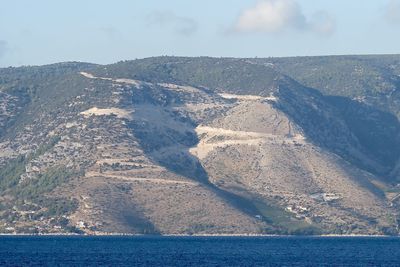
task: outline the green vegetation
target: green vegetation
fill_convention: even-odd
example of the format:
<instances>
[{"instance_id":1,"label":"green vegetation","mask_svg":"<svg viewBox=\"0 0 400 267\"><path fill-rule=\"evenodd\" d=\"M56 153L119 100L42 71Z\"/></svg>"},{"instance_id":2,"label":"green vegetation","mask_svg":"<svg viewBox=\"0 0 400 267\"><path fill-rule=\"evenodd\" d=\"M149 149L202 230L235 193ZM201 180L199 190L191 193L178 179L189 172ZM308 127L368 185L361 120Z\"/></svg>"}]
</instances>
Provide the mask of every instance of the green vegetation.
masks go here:
<instances>
[{"instance_id":1,"label":"green vegetation","mask_svg":"<svg viewBox=\"0 0 400 267\"><path fill-rule=\"evenodd\" d=\"M254 203L255 206L264 218L266 221L279 228L281 228L281 234L300 235L312 235L321 234L321 229L317 226L313 224L310 224L302 220L296 218L291 214L282 209L282 208L275 205L268 204L261 200L255 200Z\"/></svg>"},{"instance_id":2,"label":"green vegetation","mask_svg":"<svg viewBox=\"0 0 400 267\"><path fill-rule=\"evenodd\" d=\"M75 210L78 204L76 200L52 197L46 195L51 192L58 186L66 182L76 173L72 171L64 166L53 166L48 168L45 172L38 175L35 179L31 179L20 182L20 177L25 171L25 167L30 161L39 157L48 151L59 141L59 137L52 137L49 141L38 148L35 152L25 156L20 156L8 162L5 167L0 169L0 195L7 195L12 198L13 204L2 203L0 206L0 211L10 210L11 206L15 206L21 210L27 209L27 203L35 203L29 205L31 210L37 206L46 208L46 212L37 213L35 217L46 216L59 216L67 214ZM16 218L14 213L6 212L0 216L8 221L12 221Z\"/></svg>"},{"instance_id":3,"label":"green vegetation","mask_svg":"<svg viewBox=\"0 0 400 267\"><path fill-rule=\"evenodd\" d=\"M48 142L38 147L33 154L28 157L28 161L32 159L34 159L42 155L51 149L59 142L61 138L58 136L52 136Z\"/></svg>"},{"instance_id":4,"label":"green vegetation","mask_svg":"<svg viewBox=\"0 0 400 267\"><path fill-rule=\"evenodd\" d=\"M60 139L60 138L56 136L51 138L48 142L39 147L35 152L26 156L20 155L16 158L10 161L2 168L0 168L0 193L8 189L15 187L19 183L20 177L25 171L25 167L28 162L42 155L53 147Z\"/></svg>"},{"instance_id":5,"label":"green vegetation","mask_svg":"<svg viewBox=\"0 0 400 267\"><path fill-rule=\"evenodd\" d=\"M82 89L88 86L88 80L83 78L77 72L94 68L95 64L71 62L41 66L27 66L15 68L12 67L0 69L0 92L4 92L18 99L17 102L18 108L13 117L7 124L5 128L6 132L3 134L0 128L0 139L4 135L8 137L15 137L15 133L22 130L25 126L34 122L37 117L38 113L45 112L49 114L54 113L57 108L61 108L67 100L75 97L82 92Z\"/></svg>"},{"instance_id":6,"label":"green vegetation","mask_svg":"<svg viewBox=\"0 0 400 267\"><path fill-rule=\"evenodd\" d=\"M60 216L69 214L76 210L78 207L78 201L74 199L60 198L43 198L43 197L39 199L38 203L42 206L47 208L47 210L44 214L44 216Z\"/></svg>"},{"instance_id":7,"label":"green vegetation","mask_svg":"<svg viewBox=\"0 0 400 267\"><path fill-rule=\"evenodd\" d=\"M326 94L339 96L354 97L365 95L377 96L382 93L387 93L396 88L399 79L397 77L400 73L400 56L396 55L382 55L378 56L321 56L311 57L279 58L257 59L251 59L251 61L261 64L273 64L280 71L286 74L307 86L318 89Z\"/></svg>"},{"instance_id":8,"label":"green vegetation","mask_svg":"<svg viewBox=\"0 0 400 267\"><path fill-rule=\"evenodd\" d=\"M0 192L2 192L17 185L20 179L20 177L25 171L25 167L26 161L25 157L21 155L22 156L19 156L15 159L8 162L5 167L1 168L0 171Z\"/></svg>"},{"instance_id":9,"label":"green vegetation","mask_svg":"<svg viewBox=\"0 0 400 267\"><path fill-rule=\"evenodd\" d=\"M198 86L204 86L214 90L222 89L227 92L266 95L280 87L302 87L302 85L316 89L325 95L342 96L352 98L366 99L370 104L383 110L390 111L400 116L399 94L400 74L400 55L387 55L385 56L346 56L312 57L243 59L198 57L199 58L175 57L156 57L130 61L124 61L109 65L105 68L101 67L93 69L93 72L100 76L119 78L120 77L136 79L152 82L168 82Z\"/></svg>"},{"instance_id":10,"label":"green vegetation","mask_svg":"<svg viewBox=\"0 0 400 267\"><path fill-rule=\"evenodd\" d=\"M40 197L44 194L51 191L61 184L67 181L71 177L73 173L64 166L54 166L56 167L51 167L47 169L45 173L39 174L37 178L27 181L25 181L14 188L13 192L16 197L20 199L35 200Z\"/></svg>"},{"instance_id":11,"label":"green vegetation","mask_svg":"<svg viewBox=\"0 0 400 267\"><path fill-rule=\"evenodd\" d=\"M226 58L211 58L207 57L191 58L158 57L140 60L119 62L108 66L107 69L101 68L96 69L95 73L100 76L129 78L152 82L169 82L188 85L208 87L213 90L223 90L232 92L245 94L251 92L254 94L267 95L281 82L291 83L295 82L271 68L256 64L250 64L244 60L240 59Z\"/></svg>"},{"instance_id":12,"label":"green vegetation","mask_svg":"<svg viewBox=\"0 0 400 267\"><path fill-rule=\"evenodd\" d=\"M42 143L33 153L10 160L0 168L0 218L13 226L16 222L39 221L68 228L68 222L58 220L77 209L77 200L55 196L55 192L77 174L75 170L66 167L64 161L58 161L60 155L52 155L55 162L41 161L40 156L51 150L60 139L56 137L43 143L46 134L74 120L78 123L64 131L71 140L91 146L89 153L101 143L110 141L110 138L102 138L97 122L102 121L102 125L117 121L115 117L94 116L83 123L84 118L77 114L88 108L115 105L130 109L137 104L151 104L165 108L165 118L170 116L194 129L202 120L187 115L183 107L187 100L183 93L158 86L145 85L139 90L132 85L110 81L106 79L88 79L78 73L84 71L101 77L128 78L158 83L172 83L195 86L209 93L212 103L225 103L215 92L267 96L272 92L278 101L270 102L292 122L301 129L308 142L325 152L338 156L338 162L344 159L351 168L364 170L376 175L378 181L394 184L399 178L400 137L400 56L337 56L331 57L274 58L260 59L158 57L132 61L126 61L104 66L81 63L64 63L38 67L28 67L0 69L0 91L9 94L0 105L8 110L1 118L0 142L13 140L7 149ZM283 234L317 234L322 232L318 225L326 225L324 221L319 222L320 215L313 216L306 210L287 212L275 202L250 199L235 207L251 206L251 216L258 214L257 219L268 221L268 226ZM153 122L136 110L137 118L131 121L132 132L141 149L137 154L148 156L161 149L179 145L190 148L199 142L194 131L189 134L183 133L181 129L166 131L149 130ZM208 180L207 173L197 161L190 159L186 153L172 155L152 161L187 178ZM139 219L139 214L132 214L126 217L126 223L143 232L152 233L156 231L149 221ZM65 148L65 156L81 166L87 166L96 159L89 157L84 159L76 154L82 151L72 145ZM337 233L349 233L356 230L357 225L346 222L331 229L323 229ZM132 167L119 163L105 163L99 171L121 171ZM26 172L26 167L32 160L41 171L22 181L20 177ZM204 232L219 225L198 223L187 229L193 233ZM241 182L241 177L232 175L231 179L245 189L247 184ZM19 231L30 232L38 231L28 224ZM369 182L360 181L360 189L370 189ZM123 195L131 189L117 186L116 190ZM238 199L226 193L220 196L224 199ZM170 106L182 113L166 113ZM386 192L398 193L400 189L389 187ZM397 224L397 219L387 218L391 225ZM358 182L358 173L348 173ZM314 219L313 223L307 223L306 216ZM298 144L295 151L303 149L303 144ZM215 170L219 172L218 162L214 164ZM373 194L385 198L375 190ZM196 93L190 93L195 102ZM337 176L329 174L326 179ZM347 166L341 166L344 173ZM55 217L55 224L49 223ZM123 101L114 98L123 97ZM223 127L229 127L220 121ZM353 210L347 212L355 214Z\"/></svg>"},{"instance_id":13,"label":"green vegetation","mask_svg":"<svg viewBox=\"0 0 400 267\"><path fill-rule=\"evenodd\" d=\"M8 176L13 178L14 185L2 193L12 197L11 202L9 203L3 203L0 208L0 218L4 219L8 222L12 222L18 219L18 215L14 212L10 212L11 208L15 207L19 210L37 210L34 215L31 216L31 219L38 219L42 217L48 217L61 216L69 214L76 210L78 206L77 200L58 197L49 196L48 193L51 193L54 189L70 179L75 173L70 171L64 166L56 166L54 167L50 167L45 173L41 174L35 179L28 180L18 184L19 178L16 172L14 175Z\"/></svg>"},{"instance_id":14,"label":"green vegetation","mask_svg":"<svg viewBox=\"0 0 400 267\"><path fill-rule=\"evenodd\" d=\"M252 62L259 64L273 64L275 69L289 76L304 85L318 90L326 95L347 97L351 99L355 98L363 101L379 109L390 112L400 119L400 55L372 55L370 56L328 56L306 57L284 58L251 59Z\"/></svg>"}]
</instances>

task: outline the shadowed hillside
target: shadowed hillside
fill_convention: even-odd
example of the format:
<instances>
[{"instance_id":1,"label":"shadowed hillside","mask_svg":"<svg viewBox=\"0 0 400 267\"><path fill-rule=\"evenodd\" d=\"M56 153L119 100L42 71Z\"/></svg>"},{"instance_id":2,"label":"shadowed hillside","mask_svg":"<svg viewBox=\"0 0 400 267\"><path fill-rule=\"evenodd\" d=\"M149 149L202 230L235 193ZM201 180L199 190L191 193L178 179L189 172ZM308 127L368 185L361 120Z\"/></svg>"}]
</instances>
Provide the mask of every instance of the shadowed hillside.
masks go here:
<instances>
[{"instance_id":1,"label":"shadowed hillside","mask_svg":"<svg viewBox=\"0 0 400 267\"><path fill-rule=\"evenodd\" d=\"M42 66L0 69L0 233L121 233L164 234L398 234L400 156L399 91L400 60L395 56L354 56L256 59L159 57L101 65L82 63L64 63Z\"/></svg>"}]
</instances>

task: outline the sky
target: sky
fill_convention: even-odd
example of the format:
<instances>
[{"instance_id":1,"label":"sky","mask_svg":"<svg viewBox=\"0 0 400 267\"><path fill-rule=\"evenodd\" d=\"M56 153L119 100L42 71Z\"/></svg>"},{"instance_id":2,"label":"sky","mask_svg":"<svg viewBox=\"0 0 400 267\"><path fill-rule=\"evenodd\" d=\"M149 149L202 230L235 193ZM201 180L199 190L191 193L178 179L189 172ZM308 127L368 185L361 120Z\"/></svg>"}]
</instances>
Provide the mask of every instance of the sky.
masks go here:
<instances>
[{"instance_id":1,"label":"sky","mask_svg":"<svg viewBox=\"0 0 400 267\"><path fill-rule=\"evenodd\" d=\"M400 0L56 0L0 0L0 67L27 65L39 65L67 61L80 61L104 64L125 60L163 55L178 56L251 57L268 57L361 54L400 54Z\"/></svg>"}]
</instances>

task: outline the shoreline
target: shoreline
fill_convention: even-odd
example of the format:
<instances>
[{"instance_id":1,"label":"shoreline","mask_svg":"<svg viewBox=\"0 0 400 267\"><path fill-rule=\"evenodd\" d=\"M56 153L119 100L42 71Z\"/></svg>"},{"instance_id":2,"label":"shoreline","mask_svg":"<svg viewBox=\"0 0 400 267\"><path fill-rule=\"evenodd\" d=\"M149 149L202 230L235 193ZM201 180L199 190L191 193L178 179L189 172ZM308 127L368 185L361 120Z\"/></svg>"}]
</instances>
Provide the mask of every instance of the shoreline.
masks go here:
<instances>
[{"instance_id":1,"label":"shoreline","mask_svg":"<svg viewBox=\"0 0 400 267\"><path fill-rule=\"evenodd\" d=\"M284 235L264 234L266 235L258 234L195 234L191 235L183 234L169 234L163 235L139 234L117 233L108 233L86 234L62 233L41 233L37 234L21 233L16 234L10 233L0 233L0 237L14 237L35 236L52 237L50 236L59 237L104 237L108 236L121 237L156 237L160 238L177 237L227 237L225 238L234 237L250 237L248 238L257 237L269 237L274 238L287 237L292 238L292 237L327 238L349 238L353 237L368 238L399 238L400 236L392 235L369 235L355 234L339 235L335 234L313 235Z\"/></svg>"}]
</instances>

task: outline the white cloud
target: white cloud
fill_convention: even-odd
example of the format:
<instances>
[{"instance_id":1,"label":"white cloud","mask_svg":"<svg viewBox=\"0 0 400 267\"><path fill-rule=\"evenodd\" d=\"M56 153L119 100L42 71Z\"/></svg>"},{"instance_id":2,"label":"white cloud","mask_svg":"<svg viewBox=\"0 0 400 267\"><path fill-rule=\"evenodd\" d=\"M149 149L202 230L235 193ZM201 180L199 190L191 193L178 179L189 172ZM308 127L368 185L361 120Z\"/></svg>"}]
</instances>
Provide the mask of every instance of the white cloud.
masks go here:
<instances>
[{"instance_id":1,"label":"white cloud","mask_svg":"<svg viewBox=\"0 0 400 267\"><path fill-rule=\"evenodd\" d=\"M391 0L387 5L385 11L385 18L388 22L396 24L400 24L400 0Z\"/></svg>"},{"instance_id":2,"label":"white cloud","mask_svg":"<svg viewBox=\"0 0 400 267\"><path fill-rule=\"evenodd\" d=\"M172 12L166 11L157 11L159 12L154 12L148 16L148 23L151 25L156 25L162 27L171 27L179 34L186 36L192 35L196 32L198 28L198 24L195 20L191 18L178 16Z\"/></svg>"},{"instance_id":3,"label":"white cloud","mask_svg":"<svg viewBox=\"0 0 400 267\"><path fill-rule=\"evenodd\" d=\"M304 16L301 11L300 6L295 2L291 0L265 0L263 1L259 1L254 7L244 10L237 21L236 28L239 31L247 32L251 31L268 32L278 32L285 28L290 27L299 28L304 27L306 21Z\"/></svg>"},{"instance_id":4,"label":"white cloud","mask_svg":"<svg viewBox=\"0 0 400 267\"><path fill-rule=\"evenodd\" d=\"M309 31L319 34L332 34L335 29L335 19L325 11L319 11L309 19L304 15L300 5L294 0L259 0L256 5L242 11L235 24L234 31L241 32L276 33L288 30Z\"/></svg>"}]
</instances>

